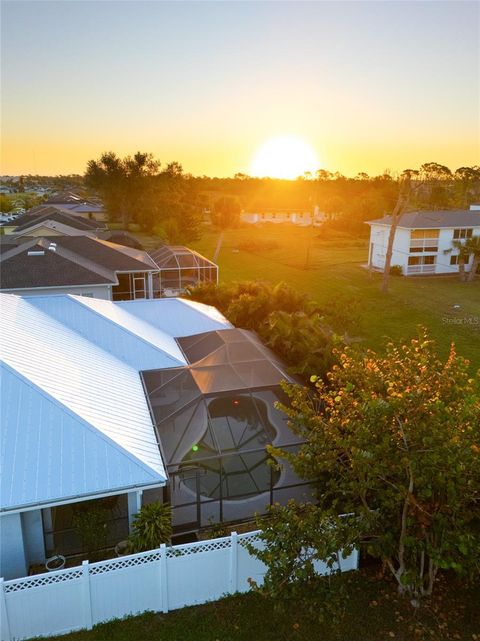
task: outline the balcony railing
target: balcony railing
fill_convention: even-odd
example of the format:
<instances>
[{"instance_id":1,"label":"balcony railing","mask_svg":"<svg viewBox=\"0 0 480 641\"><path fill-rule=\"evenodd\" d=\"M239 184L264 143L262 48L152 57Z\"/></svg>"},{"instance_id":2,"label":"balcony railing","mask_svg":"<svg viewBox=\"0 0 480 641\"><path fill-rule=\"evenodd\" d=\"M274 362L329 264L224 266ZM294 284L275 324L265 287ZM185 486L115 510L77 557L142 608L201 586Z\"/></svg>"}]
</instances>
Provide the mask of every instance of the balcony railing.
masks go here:
<instances>
[{"instance_id":1,"label":"balcony railing","mask_svg":"<svg viewBox=\"0 0 480 641\"><path fill-rule=\"evenodd\" d=\"M410 274L433 273L435 273L435 264L429 264L425 265L412 265L408 266L407 273Z\"/></svg>"}]
</instances>

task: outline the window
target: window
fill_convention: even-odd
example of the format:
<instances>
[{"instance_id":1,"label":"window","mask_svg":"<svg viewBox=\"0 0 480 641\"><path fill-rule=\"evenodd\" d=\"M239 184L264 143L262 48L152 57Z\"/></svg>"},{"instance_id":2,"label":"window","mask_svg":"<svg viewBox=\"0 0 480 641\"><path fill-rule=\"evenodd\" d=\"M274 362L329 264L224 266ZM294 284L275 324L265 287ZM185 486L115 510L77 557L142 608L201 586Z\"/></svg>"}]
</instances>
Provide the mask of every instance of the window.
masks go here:
<instances>
[{"instance_id":1,"label":"window","mask_svg":"<svg viewBox=\"0 0 480 641\"><path fill-rule=\"evenodd\" d=\"M472 237L473 229L471 228L469 229L455 229L454 232L453 238L456 239L468 239Z\"/></svg>"},{"instance_id":2,"label":"window","mask_svg":"<svg viewBox=\"0 0 480 641\"><path fill-rule=\"evenodd\" d=\"M435 273L436 256L409 256L408 261L408 274Z\"/></svg>"},{"instance_id":3,"label":"window","mask_svg":"<svg viewBox=\"0 0 480 641\"><path fill-rule=\"evenodd\" d=\"M434 252L438 252L438 245L439 229L422 229L420 230L411 230L410 247L410 253Z\"/></svg>"},{"instance_id":4,"label":"window","mask_svg":"<svg viewBox=\"0 0 480 641\"><path fill-rule=\"evenodd\" d=\"M450 257L450 265L458 265L459 263L459 256L457 255L455 255Z\"/></svg>"}]
</instances>

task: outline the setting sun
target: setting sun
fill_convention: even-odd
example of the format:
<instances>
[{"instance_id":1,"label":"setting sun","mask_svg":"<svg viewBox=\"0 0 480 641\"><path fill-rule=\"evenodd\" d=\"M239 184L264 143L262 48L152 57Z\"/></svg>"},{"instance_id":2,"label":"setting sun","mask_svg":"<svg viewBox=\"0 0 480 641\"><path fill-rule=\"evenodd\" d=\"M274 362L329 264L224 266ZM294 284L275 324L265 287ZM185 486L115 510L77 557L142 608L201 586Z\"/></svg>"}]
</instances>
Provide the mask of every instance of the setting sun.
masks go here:
<instances>
[{"instance_id":1,"label":"setting sun","mask_svg":"<svg viewBox=\"0 0 480 641\"><path fill-rule=\"evenodd\" d=\"M250 168L250 173L255 176L279 178L284 179L293 179L306 172L315 172L319 167L319 161L313 148L301 139L294 136L284 136L272 139L263 144L257 151Z\"/></svg>"}]
</instances>

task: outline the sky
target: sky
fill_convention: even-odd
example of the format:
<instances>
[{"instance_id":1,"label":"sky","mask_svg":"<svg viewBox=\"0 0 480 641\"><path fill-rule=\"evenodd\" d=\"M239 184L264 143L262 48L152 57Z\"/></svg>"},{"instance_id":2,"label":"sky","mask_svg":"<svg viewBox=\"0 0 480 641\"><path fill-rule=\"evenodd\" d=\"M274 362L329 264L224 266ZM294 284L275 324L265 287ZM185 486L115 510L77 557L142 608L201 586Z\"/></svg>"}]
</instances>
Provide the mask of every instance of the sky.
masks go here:
<instances>
[{"instance_id":1,"label":"sky","mask_svg":"<svg viewBox=\"0 0 480 641\"><path fill-rule=\"evenodd\" d=\"M295 136L312 148L321 168L353 176L362 171L376 176L386 170L396 172L432 161L454 168L480 164L480 3L467 1L329 2L235 2L79 1L7 0L1 4L2 51L1 174L58 174L83 173L89 160L110 149L123 156L140 150L151 152L163 163L178 161L194 175L231 176L238 172L249 173L258 149L268 140Z\"/></svg>"}]
</instances>

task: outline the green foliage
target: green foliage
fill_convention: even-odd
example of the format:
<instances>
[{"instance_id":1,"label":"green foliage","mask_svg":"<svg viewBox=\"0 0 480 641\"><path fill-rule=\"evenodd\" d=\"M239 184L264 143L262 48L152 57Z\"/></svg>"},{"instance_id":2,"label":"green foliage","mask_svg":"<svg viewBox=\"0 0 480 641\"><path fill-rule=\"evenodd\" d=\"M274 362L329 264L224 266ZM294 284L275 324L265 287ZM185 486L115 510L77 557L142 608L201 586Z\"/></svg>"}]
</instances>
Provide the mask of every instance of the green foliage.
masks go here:
<instances>
[{"instance_id":1,"label":"green foliage","mask_svg":"<svg viewBox=\"0 0 480 641\"><path fill-rule=\"evenodd\" d=\"M346 558L353 550L353 533L356 527L354 517L348 516L343 517L323 515L314 505L308 504L298 505L292 500L284 508L277 504L270 508L266 517L258 519L258 525L262 532L260 537L263 544L261 550L252 545L248 546L249 552L261 560L268 568L261 587L252 582L253 586L262 593L273 598L278 605L284 609L292 608L300 598L304 607L320 621L331 620L341 615L345 601L345 595L341 589L342 584L331 580L333 576L341 571L342 558ZM323 564L328 574L321 577L316 570L319 563Z\"/></svg>"},{"instance_id":2,"label":"green foliage","mask_svg":"<svg viewBox=\"0 0 480 641\"><path fill-rule=\"evenodd\" d=\"M402 276L403 274L403 269L401 265L391 265L390 270L390 275L395 276Z\"/></svg>"},{"instance_id":3,"label":"green foliage","mask_svg":"<svg viewBox=\"0 0 480 641\"><path fill-rule=\"evenodd\" d=\"M73 524L82 541L82 545L84 549L90 556L96 552L100 548L105 547L106 543L107 527L107 513L105 509L97 506L86 509L81 509L75 512L73 516Z\"/></svg>"},{"instance_id":4,"label":"green foliage","mask_svg":"<svg viewBox=\"0 0 480 641\"><path fill-rule=\"evenodd\" d=\"M472 576L480 572L479 556L480 448L480 377L470 378L466 361L456 355L453 347L445 363L436 356L433 344L424 333L407 344L388 344L385 357L370 351L363 355L347 347L339 356L339 364L334 366L326 382L314 375L311 380L317 386L314 398L304 388L286 387L292 406L281 408L288 414L290 427L307 442L294 456L271 448L272 455L287 458L301 477L315 480L318 488L318 509L323 516L352 511L359 517L360 531L369 553L380 558L398 582L400 589L416 597L431 594L439 568L448 568L464 575Z\"/></svg>"},{"instance_id":5,"label":"green foliage","mask_svg":"<svg viewBox=\"0 0 480 641\"><path fill-rule=\"evenodd\" d=\"M239 225L241 207L236 199L232 197L221 197L215 204L212 213L212 222L218 227L222 229L229 227L235 227Z\"/></svg>"},{"instance_id":6,"label":"green foliage","mask_svg":"<svg viewBox=\"0 0 480 641\"><path fill-rule=\"evenodd\" d=\"M135 518L132 525L132 532L129 537L129 546L132 552L140 552L158 548L163 543L169 543L172 532L172 519L171 506L167 503L161 503L155 502L143 506Z\"/></svg>"},{"instance_id":7,"label":"green foliage","mask_svg":"<svg viewBox=\"0 0 480 641\"><path fill-rule=\"evenodd\" d=\"M0 211L3 213L7 213L11 211L12 211L13 207L12 200L3 194L0 194Z\"/></svg>"},{"instance_id":8,"label":"green foliage","mask_svg":"<svg viewBox=\"0 0 480 641\"><path fill-rule=\"evenodd\" d=\"M132 157L128 156L122 159L112 152L107 152L102 154L99 160L90 160L87 165L85 180L87 186L98 191L102 196L111 222L121 220L124 226L134 223L139 225L143 230L151 231L157 227L161 227L163 231L162 236L167 236L170 242L188 242L198 237L200 218L200 210L179 163L170 163L162 171L160 163L149 153L138 152Z\"/></svg>"},{"instance_id":9,"label":"green foliage","mask_svg":"<svg viewBox=\"0 0 480 641\"><path fill-rule=\"evenodd\" d=\"M318 311L316 304L306 295L282 283L273 286L257 281L245 281L240 283L214 285L209 283L191 289L190 294L193 299L216 307L236 326L255 331L269 347L286 362L294 373L308 375L311 371L326 372L333 363L333 347L342 342L325 324Z\"/></svg>"}]
</instances>

